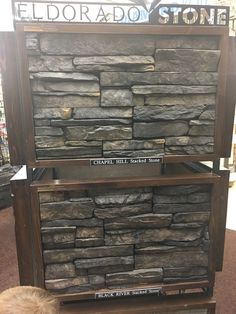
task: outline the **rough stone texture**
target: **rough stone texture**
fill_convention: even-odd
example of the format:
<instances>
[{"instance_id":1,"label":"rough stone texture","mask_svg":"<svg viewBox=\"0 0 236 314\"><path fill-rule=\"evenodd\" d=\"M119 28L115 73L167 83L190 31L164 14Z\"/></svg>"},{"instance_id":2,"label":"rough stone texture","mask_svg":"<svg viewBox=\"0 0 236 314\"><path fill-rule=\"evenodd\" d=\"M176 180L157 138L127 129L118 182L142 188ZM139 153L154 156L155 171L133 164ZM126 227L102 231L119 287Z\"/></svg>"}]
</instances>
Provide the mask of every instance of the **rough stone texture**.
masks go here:
<instances>
[{"instance_id":1,"label":"rough stone texture","mask_svg":"<svg viewBox=\"0 0 236 314\"><path fill-rule=\"evenodd\" d=\"M71 202L67 201L61 202L47 203L41 204L40 208L41 216L41 220L72 219L81 219L88 218L92 217L94 209L94 202L89 198L81 198L80 201L76 202Z\"/></svg>"},{"instance_id":2,"label":"rough stone texture","mask_svg":"<svg viewBox=\"0 0 236 314\"><path fill-rule=\"evenodd\" d=\"M65 279L46 280L45 281L45 285L46 289L51 290L57 291L66 289L76 286L78 289L81 285L88 284L88 277L86 276L80 276L80 277Z\"/></svg>"},{"instance_id":3,"label":"rough stone texture","mask_svg":"<svg viewBox=\"0 0 236 314\"><path fill-rule=\"evenodd\" d=\"M169 226L171 224L172 216L173 215L166 215L144 214L146 215L141 215L122 218L117 218L110 220L105 220L105 230L109 230L130 229L140 229L138 228L148 229L153 228L153 229L157 228L161 228Z\"/></svg>"},{"instance_id":4,"label":"rough stone texture","mask_svg":"<svg viewBox=\"0 0 236 314\"><path fill-rule=\"evenodd\" d=\"M198 250L188 250L190 251L183 250L185 251L175 252L168 252L157 254L140 255L136 255L135 260L135 266L137 269L141 267L144 268L148 268L161 267L165 264L165 267L206 267L208 266L208 254L205 252Z\"/></svg>"},{"instance_id":5,"label":"rough stone texture","mask_svg":"<svg viewBox=\"0 0 236 314\"><path fill-rule=\"evenodd\" d=\"M188 124L186 121L170 121L169 123L163 122L147 122L149 123L140 122L134 123L134 128L133 130L134 134L134 138L156 138L160 137L162 138L165 136L178 136L187 135L189 129Z\"/></svg>"},{"instance_id":6,"label":"rough stone texture","mask_svg":"<svg viewBox=\"0 0 236 314\"><path fill-rule=\"evenodd\" d=\"M34 119L34 126L37 127L45 126L49 126L51 125L51 121L48 119L41 119L37 120L39 119Z\"/></svg>"},{"instance_id":7,"label":"rough stone texture","mask_svg":"<svg viewBox=\"0 0 236 314\"><path fill-rule=\"evenodd\" d=\"M92 238L78 239L78 237L75 241L75 247L81 248L82 247L88 247L99 246L103 246L104 244L104 239L102 238Z\"/></svg>"},{"instance_id":8,"label":"rough stone texture","mask_svg":"<svg viewBox=\"0 0 236 314\"><path fill-rule=\"evenodd\" d=\"M154 64L155 62L153 57L149 56L139 56L133 55L135 56L104 56L82 57L74 57L73 62L77 70L82 71L89 72L100 71L127 71L134 70L143 72L150 71L154 71Z\"/></svg>"},{"instance_id":9,"label":"rough stone texture","mask_svg":"<svg viewBox=\"0 0 236 314\"><path fill-rule=\"evenodd\" d=\"M200 50L194 49L196 50L184 49L157 49L155 54L156 64L155 71L166 72L213 72L217 71L220 55L220 50Z\"/></svg>"},{"instance_id":10,"label":"rough stone texture","mask_svg":"<svg viewBox=\"0 0 236 314\"><path fill-rule=\"evenodd\" d=\"M161 149L149 150L128 151L104 151L103 156L108 158L112 158L121 157L121 158L126 157L136 158L141 157L162 157L164 153L164 149L162 147Z\"/></svg>"},{"instance_id":11,"label":"rough stone texture","mask_svg":"<svg viewBox=\"0 0 236 314\"><path fill-rule=\"evenodd\" d=\"M162 186L158 187L154 190L156 194L173 195L177 195L181 194L185 195L186 194L190 194L198 192L208 192L210 191L210 187L211 186L202 184L204 185L194 184L196 185L189 185L171 186Z\"/></svg>"},{"instance_id":12,"label":"rough stone texture","mask_svg":"<svg viewBox=\"0 0 236 314\"><path fill-rule=\"evenodd\" d=\"M187 107L188 105L192 106L197 105L197 106L203 104L201 105L211 106L209 105L215 106L216 101L216 97L215 94L210 94L180 95L170 95L170 96L166 94L167 95L163 95L147 96L145 99L145 104L148 105L154 105L165 106L172 105L170 106L177 105L184 105Z\"/></svg>"},{"instance_id":13,"label":"rough stone texture","mask_svg":"<svg viewBox=\"0 0 236 314\"><path fill-rule=\"evenodd\" d=\"M64 201L64 192L41 192L37 195L39 195L39 200L40 204L44 203L57 202Z\"/></svg>"},{"instance_id":14,"label":"rough stone texture","mask_svg":"<svg viewBox=\"0 0 236 314\"><path fill-rule=\"evenodd\" d=\"M56 138L52 136L35 136L35 144L36 148L47 148L52 147L52 148L64 146L64 138L62 137L56 137Z\"/></svg>"},{"instance_id":15,"label":"rough stone texture","mask_svg":"<svg viewBox=\"0 0 236 314\"><path fill-rule=\"evenodd\" d=\"M40 55L42 56L30 56L28 60L29 62L29 71L31 72L52 71L56 71L61 72L59 71L68 72L72 72L74 69L72 62L72 57L62 56L46 56Z\"/></svg>"},{"instance_id":16,"label":"rough stone texture","mask_svg":"<svg viewBox=\"0 0 236 314\"><path fill-rule=\"evenodd\" d=\"M132 35L132 37L124 35L123 36L114 34L111 35L107 34L103 35L93 34L88 35L86 34L41 34L40 39L40 47L42 52L47 54L58 55L62 54L63 55L91 56L94 56L95 51L94 47L96 47L96 55L107 55L111 56L116 55L145 55L149 56L153 55L154 51L154 46L155 44L151 37L144 35ZM139 43L142 42L142 45Z\"/></svg>"},{"instance_id":17,"label":"rough stone texture","mask_svg":"<svg viewBox=\"0 0 236 314\"><path fill-rule=\"evenodd\" d=\"M133 262L130 264L126 264L110 266L100 266L102 267L97 266L97 267L90 268L87 270L88 274L102 274L122 272L129 271L133 270Z\"/></svg>"},{"instance_id":18,"label":"rough stone texture","mask_svg":"<svg viewBox=\"0 0 236 314\"><path fill-rule=\"evenodd\" d=\"M123 272L112 274L107 274L106 277L106 282L108 286L108 287L115 286L128 286L134 284L147 284L161 282L163 277L163 272L162 268L154 268L152 269L142 269L136 270L129 272Z\"/></svg>"},{"instance_id":19,"label":"rough stone texture","mask_svg":"<svg viewBox=\"0 0 236 314\"><path fill-rule=\"evenodd\" d=\"M184 106L186 105L170 106L171 105L165 106L152 106L138 107L134 108L134 121L147 121L151 122L157 120L168 120L189 119L193 119L198 118L203 111L205 107L205 106L200 104L201 105L190 105Z\"/></svg>"},{"instance_id":20,"label":"rough stone texture","mask_svg":"<svg viewBox=\"0 0 236 314\"><path fill-rule=\"evenodd\" d=\"M210 218L210 213L206 212L196 212L192 213L176 213L173 218L173 222L176 223L197 222L208 223Z\"/></svg>"},{"instance_id":21,"label":"rough stone texture","mask_svg":"<svg viewBox=\"0 0 236 314\"><path fill-rule=\"evenodd\" d=\"M167 155L172 154L177 154L184 155L182 154L193 155L211 154L215 151L214 150L213 144L209 144L211 145L199 146L198 145L183 147L185 146L172 146L166 147L165 152Z\"/></svg>"},{"instance_id":22,"label":"rough stone texture","mask_svg":"<svg viewBox=\"0 0 236 314\"><path fill-rule=\"evenodd\" d=\"M84 157L101 157L102 155L102 149L98 147L72 147L62 146L64 147L39 149L36 150L36 154L39 159L46 159L65 158L70 157L68 158Z\"/></svg>"},{"instance_id":23,"label":"rough stone texture","mask_svg":"<svg viewBox=\"0 0 236 314\"><path fill-rule=\"evenodd\" d=\"M213 144L214 142L214 138L212 137L203 136L195 137L186 136L182 136L180 137L167 137L165 140L165 145L167 146L171 146L173 145L178 146L197 145L206 145Z\"/></svg>"},{"instance_id":24,"label":"rough stone texture","mask_svg":"<svg viewBox=\"0 0 236 314\"><path fill-rule=\"evenodd\" d=\"M210 202L210 197L209 193L205 192L195 192L195 193L184 195L185 194L175 195L154 195L154 197L153 202L159 204L170 204L193 203L203 203Z\"/></svg>"},{"instance_id":25,"label":"rough stone texture","mask_svg":"<svg viewBox=\"0 0 236 314\"><path fill-rule=\"evenodd\" d=\"M100 92L98 83L86 81L82 82L76 81L47 81L33 80L31 83L33 93L40 94L44 94L49 95L54 92L63 92L75 94L82 94L80 93L87 94L91 94L94 96L99 96Z\"/></svg>"},{"instance_id":26,"label":"rough stone texture","mask_svg":"<svg viewBox=\"0 0 236 314\"><path fill-rule=\"evenodd\" d=\"M55 227L45 228L45 227L41 229L42 239L43 244L46 249L58 248L62 248L73 247L74 245L76 228L74 227Z\"/></svg>"},{"instance_id":27,"label":"rough stone texture","mask_svg":"<svg viewBox=\"0 0 236 314\"><path fill-rule=\"evenodd\" d=\"M120 118L131 118L132 116L132 109L122 108L82 108L78 109L74 109L74 119L101 119Z\"/></svg>"},{"instance_id":28,"label":"rough stone texture","mask_svg":"<svg viewBox=\"0 0 236 314\"><path fill-rule=\"evenodd\" d=\"M133 121L129 118L127 118L121 119L123 118L112 119L114 118L105 119L101 118L103 119L83 119L77 120L79 119L57 120L51 120L51 126L65 127L68 126L105 126L112 125L110 126L117 125L131 126ZM90 146L88 144L92 141L88 141L86 146ZM82 141L85 143L86 143L86 141Z\"/></svg>"},{"instance_id":29,"label":"rough stone texture","mask_svg":"<svg viewBox=\"0 0 236 314\"><path fill-rule=\"evenodd\" d=\"M149 213L152 211L152 207L151 203L147 204L148 203L145 203L141 204L137 204L119 207L101 208L96 208L94 212L94 215L99 218L104 219L108 219L118 217L129 217L129 216L142 214Z\"/></svg>"},{"instance_id":30,"label":"rough stone texture","mask_svg":"<svg viewBox=\"0 0 236 314\"><path fill-rule=\"evenodd\" d=\"M43 221L42 224L43 226L48 227L63 227L67 226L86 227L102 227L103 225L103 220L95 218L91 218L89 219L83 218L85 219L63 219L57 220L53 219L52 221ZM55 203L56 202L59 200L55 199ZM52 192L55 193L57 192Z\"/></svg>"},{"instance_id":31,"label":"rough stone texture","mask_svg":"<svg viewBox=\"0 0 236 314\"><path fill-rule=\"evenodd\" d=\"M103 238L103 228L99 227L78 227L76 233L76 238Z\"/></svg>"},{"instance_id":32,"label":"rough stone texture","mask_svg":"<svg viewBox=\"0 0 236 314\"><path fill-rule=\"evenodd\" d=\"M66 136L67 140L73 141L76 140L102 140L104 139L109 140L130 139L132 138L132 128L130 127L125 127L122 125L108 126L104 125L106 126L87 126L67 127L66 130Z\"/></svg>"},{"instance_id":33,"label":"rough stone texture","mask_svg":"<svg viewBox=\"0 0 236 314\"><path fill-rule=\"evenodd\" d=\"M118 89L120 90L113 89L110 89L106 90L102 90L101 93L101 106L107 107L105 106L112 107L119 106L123 107L128 106L132 106L132 93L127 89Z\"/></svg>"},{"instance_id":34,"label":"rough stone texture","mask_svg":"<svg viewBox=\"0 0 236 314\"><path fill-rule=\"evenodd\" d=\"M171 49L178 48L184 49L182 48L193 49L205 49L214 50L218 48L218 38L216 37L210 36L212 37L206 36L183 36L178 35L176 36L159 36L156 41L156 48L167 48Z\"/></svg>"},{"instance_id":35,"label":"rough stone texture","mask_svg":"<svg viewBox=\"0 0 236 314\"><path fill-rule=\"evenodd\" d=\"M30 76L30 79L44 80L44 82L51 81L49 82L56 81L60 82L75 81L85 82L88 81L99 81L99 78L96 76L91 74L79 73L73 73L55 72L40 72L36 73L32 73Z\"/></svg>"},{"instance_id":36,"label":"rough stone texture","mask_svg":"<svg viewBox=\"0 0 236 314\"><path fill-rule=\"evenodd\" d=\"M207 275L207 268L205 267L193 267L187 268L183 267L173 268L168 268L164 267L163 272L164 270L164 276L167 277L177 277L181 276L185 277L196 276L202 276Z\"/></svg>"},{"instance_id":37,"label":"rough stone texture","mask_svg":"<svg viewBox=\"0 0 236 314\"><path fill-rule=\"evenodd\" d=\"M102 196L96 196L94 200L96 205L99 207L103 208L116 206L123 206L133 204L143 203L152 201L152 193L136 193L132 194L127 194Z\"/></svg>"},{"instance_id":38,"label":"rough stone texture","mask_svg":"<svg viewBox=\"0 0 236 314\"><path fill-rule=\"evenodd\" d=\"M153 84L159 85L168 84L173 85L171 84L182 85L217 85L218 77L217 72L208 72L210 73L204 72L180 73L174 73L174 71L170 69L169 72L167 70L165 73L149 72L144 73L120 72L105 72L101 73L101 86L130 86L144 84L155 85ZM180 71L176 71L177 72L182 72Z\"/></svg>"},{"instance_id":39,"label":"rough stone texture","mask_svg":"<svg viewBox=\"0 0 236 314\"><path fill-rule=\"evenodd\" d=\"M42 96L34 95L33 98L33 103L35 108L65 108L72 107L70 108L85 107L94 107L99 106L99 97L87 96L72 95L62 96L63 95L57 96Z\"/></svg>"},{"instance_id":40,"label":"rough stone texture","mask_svg":"<svg viewBox=\"0 0 236 314\"><path fill-rule=\"evenodd\" d=\"M144 242L151 242L155 239L155 242L171 241L171 240L178 241L193 241L201 237L202 233L202 228L189 230L190 229L182 230L177 229L171 230L163 228L162 229L140 230L136 230L132 231L128 230L120 231L106 231L105 236L105 245L121 245L122 243L131 244L136 244Z\"/></svg>"},{"instance_id":41,"label":"rough stone texture","mask_svg":"<svg viewBox=\"0 0 236 314\"><path fill-rule=\"evenodd\" d=\"M124 257L105 257L99 258L81 259L75 260L75 265L77 269L87 269L96 267L99 265L101 266L99 267L105 266L124 265L129 265L134 263L133 256L126 256Z\"/></svg>"},{"instance_id":42,"label":"rough stone texture","mask_svg":"<svg viewBox=\"0 0 236 314\"><path fill-rule=\"evenodd\" d=\"M61 128L45 127L36 127L35 130L35 135L38 136L59 136L63 135L63 130Z\"/></svg>"},{"instance_id":43,"label":"rough stone texture","mask_svg":"<svg viewBox=\"0 0 236 314\"><path fill-rule=\"evenodd\" d=\"M117 141L110 141L112 142L107 141L103 142L103 149L104 151L108 150L135 150L154 149L162 149L165 142L165 140L161 139L154 139L152 140L137 140Z\"/></svg>"},{"instance_id":44,"label":"rough stone texture","mask_svg":"<svg viewBox=\"0 0 236 314\"><path fill-rule=\"evenodd\" d=\"M45 272L45 278L46 280L50 279L65 278L76 277L75 266L73 263L65 263L63 264L56 264L46 265Z\"/></svg>"},{"instance_id":45,"label":"rough stone texture","mask_svg":"<svg viewBox=\"0 0 236 314\"><path fill-rule=\"evenodd\" d=\"M77 147L75 146L82 147L97 147L101 146L101 142L99 141L66 141L65 144L66 146Z\"/></svg>"},{"instance_id":46,"label":"rough stone texture","mask_svg":"<svg viewBox=\"0 0 236 314\"><path fill-rule=\"evenodd\" d=\"M216 110L208 110L204 111L200 116L199 119L204 120L215 120L215 114L216 116L215 111Z\"/></svg>"},{"instance_id":47,"label":"rough stone texture","mask_svg":"<svg viewBox=\"0 0 236 314\"><path fill-rule=\"evenodd\" d=\"M205 125L195 126L191 126L189 131L188 135L197 136L213 136L214 134L214 124L210 125Z\"/></svg>"},{"instance_id":48,"label":"rough stone texture","mask_svg":"<svg viewBox=\"0 0 236 314\"><path fill-rule=\"evenodd\" d=\"M26 43L27 53L30 55L38 55L40 54L39 45L39 41L38 34L34 33L27 33L26 36Z\"/></svg>"},{"instance_id":49,"label":"rough stone texture","mask_svg":"<svg viewBox=\"0 0 236 314\"><path fill-rule=\"evenodd\" d=\"M44 253L44 260L46 264L59 263L68 262L72 261L76 259L81 259L81 257L84 259L100 258L107 257L123 257L128 256L132 254L132 246L128 245L121 245L119 246L110 246L96 247L77 249L78 248L73 249L55 250L45 250ZM101 266L102 265L98 264L93 267Z\"/></svg>"},{"instance_id":50,"label":"rough stone texture","mask_svg":"<svg viewBox=\"0 0 236 314\"><path fill-rule=\"evenodd\" d=\"M156 213L168 213L187 212L196 212L194 211L200 212L209 211L210 209L210 204L208 203L201 203L197 204L154 204L153 207L153 212Z\"/></svg>"},{"instance_id":51,"label":"rough stone texture","mask_svg":"<svg viewBox=\"0 0 236 314\"><path fill-rule=\"evenodd\" d=\"M72 109L70 108L38 108L34 110L34 118L37 119L70 119L72 115Z\"/></svg>"},{"instance_id":52,"label":"rough stone texture","mask_svg":"<svg viewBox=\"0 0 236 314\"><path fill-rule=\"evenodd\" d=\"M214 86L193 86L173 85L135 85L131 88L133 93L138 95L163 94L212 94L216 93L216 87Z\"/></svg>"}]
</instances>

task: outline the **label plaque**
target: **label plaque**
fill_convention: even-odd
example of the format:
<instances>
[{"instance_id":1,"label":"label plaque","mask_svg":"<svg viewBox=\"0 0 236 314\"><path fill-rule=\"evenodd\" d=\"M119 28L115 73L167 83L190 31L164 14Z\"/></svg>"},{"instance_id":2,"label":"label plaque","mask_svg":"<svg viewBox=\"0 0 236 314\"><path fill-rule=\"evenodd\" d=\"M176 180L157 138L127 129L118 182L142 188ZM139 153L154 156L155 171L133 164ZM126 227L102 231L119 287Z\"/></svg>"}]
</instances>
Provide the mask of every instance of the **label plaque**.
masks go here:
<instances>
[{"instance_id":1,"label":"label plaque","mask_svg":"<svg viewBox=\"0 0 236 314\"><path fill-rule=\"evenodd\" d=\"M163 161L163 157L141 157L139 158L120 158L102 159L91 159L90 162L90 166L104 166L111 165L109 166L116 165L120 165L135 164L139 164L158 163L162 163Z\"/></svg>"},{"instance_id":2,"label":"label plaque","mask_svg":"<svg viewBox=\"0 0 236 314\"><path fill-rule=\"evenodd\" d=\"M131 296L146 295L155 294L159 296L162 295L162 288L158 287L156 288L137 289L122 290L112 291L107 291L95 293L95 299L107 299L120 297Z\"/></svg>"}]
</instances>

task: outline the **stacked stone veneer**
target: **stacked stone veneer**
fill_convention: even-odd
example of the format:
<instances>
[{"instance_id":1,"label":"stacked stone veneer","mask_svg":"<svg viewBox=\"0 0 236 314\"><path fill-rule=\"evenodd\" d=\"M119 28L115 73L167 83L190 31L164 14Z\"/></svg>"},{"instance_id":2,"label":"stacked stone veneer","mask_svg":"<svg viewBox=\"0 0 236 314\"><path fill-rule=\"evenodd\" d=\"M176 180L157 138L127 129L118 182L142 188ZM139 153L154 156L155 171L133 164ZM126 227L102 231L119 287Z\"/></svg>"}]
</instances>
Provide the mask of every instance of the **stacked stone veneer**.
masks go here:
<instances>
[{"instance_id":1,"label":"stacked stone veneer","mask_svg":"<svg viewBox=\"0 0 236 314\"><path fill-rule=\"evenodd\" d=\"M191 36L166 36L79 34L31 34L27 34L26 45L28 50L29 64L34 113L36 155L38 159L48 159L84 157L126 157L157 156L161 154L204 154L213 153L214 147L215 106L220 54L217 37Z\"/></svg>"},{"instance_id":2,"label":"stacked stone veneer","mask_svg":"<svg viewBox=\"0 0 236 314\"><path fill-rule=\"evenodd\" d=\"M210 216L210 185L185 185L183 186L174 186L118 190L108 189L89 190L85 192L49 192L39 193L41 222L41 231L45 269L45 285L47 289L65 293L86 291L104 288L110 289L115 288L138 287L144 285L154 286L159 284L186 281L196 281L208 278L208 264L209 242L208 227Z\"/></svg>"}]
</instances>

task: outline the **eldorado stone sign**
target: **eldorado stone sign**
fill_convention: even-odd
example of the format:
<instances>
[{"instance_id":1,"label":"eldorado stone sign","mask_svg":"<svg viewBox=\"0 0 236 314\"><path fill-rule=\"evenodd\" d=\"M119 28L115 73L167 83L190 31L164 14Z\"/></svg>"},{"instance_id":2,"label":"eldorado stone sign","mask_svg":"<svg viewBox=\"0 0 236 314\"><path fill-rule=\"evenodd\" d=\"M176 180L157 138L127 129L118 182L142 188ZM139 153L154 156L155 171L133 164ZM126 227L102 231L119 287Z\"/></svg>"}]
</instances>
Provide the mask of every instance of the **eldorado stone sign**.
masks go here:
<instances>
[{"instance_id":1,"label":"eldorado stone sign","mask_svg":"<svg viewBox=\"0 0 236 314\"><path fill-rule=\"evenodd\" d=\"M48 1L42 2L38 1L15 1L14 5L15 17L16 21L31 22L64 22L87 23L149 23L157 25L182 25L227 26L229 22L229 7L217 6L184 5L172 4L162 4L160 0L154 0L149 6L148 3L151 2L130 0L128 3L122 3L96 2L92 3L79 1L77 2Z\"/></svg>"}]
</instances>

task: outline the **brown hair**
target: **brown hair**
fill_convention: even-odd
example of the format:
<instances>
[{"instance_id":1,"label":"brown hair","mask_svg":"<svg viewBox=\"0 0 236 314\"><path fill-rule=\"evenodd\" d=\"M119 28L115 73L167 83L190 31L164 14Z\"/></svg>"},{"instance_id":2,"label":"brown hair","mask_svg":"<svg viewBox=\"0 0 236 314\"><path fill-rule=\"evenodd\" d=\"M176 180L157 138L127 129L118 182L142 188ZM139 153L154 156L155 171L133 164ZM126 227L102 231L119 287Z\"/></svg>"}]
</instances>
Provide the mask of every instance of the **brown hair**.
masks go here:
<instances>
[{"instance_id":1,"label":"brown hair","mask_svg":"<svg viewBox=\"0 0 236 314\"><path fill-rule=\"evenodd\" d=\"M0 294L0 314L59 314L59 303L56 298L51 295L45 290L39 288L27 286L18 286L20 287L11 288L5 291Z\"/></svg>"}]
</instances>

